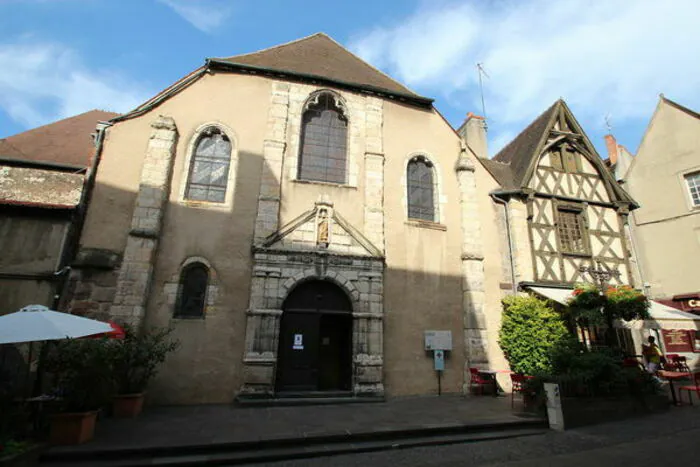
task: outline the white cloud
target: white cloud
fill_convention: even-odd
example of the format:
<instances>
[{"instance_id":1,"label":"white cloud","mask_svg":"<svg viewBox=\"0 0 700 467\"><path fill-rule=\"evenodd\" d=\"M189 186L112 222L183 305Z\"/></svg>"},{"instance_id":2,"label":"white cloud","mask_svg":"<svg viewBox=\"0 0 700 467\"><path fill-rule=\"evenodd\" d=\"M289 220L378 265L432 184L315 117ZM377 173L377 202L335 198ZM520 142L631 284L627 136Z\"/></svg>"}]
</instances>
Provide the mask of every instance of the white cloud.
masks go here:
<instances>
[{"instance_id":1,"label":"white cloud","mask_svg":"<svg viewBox=\"0 0 700 467\"><path fill-rule=\"evenodd\" d=\"M212 33L217 29L232 15L231 0L156 0L159 2L166 5L171 8L184 19L198 29L206 33Z\"/></svg>"},{"instance_id":2,"label":"white cloud","mask_svg":"<svg viewBox=\"0 0 700 467\"><path fill-rule=\"evenodd\" d=\"M700 105L700 62L697 58L700 36L697 20L700 15L700 3L695 0L679 0L664 3L656 0L610 1L570 0L559 2L544 0L493 0L489 1L436 2L426 3L408 17L399 19L396 25L377 28L354 38L350 47L360 55L423 93L441 97L464 112L481 108L475 64L482 61L490 77L485 83L487 113L501 145L505 134L521 129L559 97L563 97L573 108L579 118L599 128L603 128L603 116L610 111L618 124L649 118L659 91L692 107Z\"/></svg>"},{"instance_id":3,"label":"white cloud","mask_svg":"<svg viewBox=\"0 0 700 467\"><path fill-rule=\"evenodd\" d=\"M16 121L28 127L32 127L87 111L96 108L118 112L128 111L147 99L150 94L142 85L129 81L113 70L91 70L85 66L79 55L68 47L54 43L22 43L0 43L0 106Z\"/></svg>"}]
</instances>

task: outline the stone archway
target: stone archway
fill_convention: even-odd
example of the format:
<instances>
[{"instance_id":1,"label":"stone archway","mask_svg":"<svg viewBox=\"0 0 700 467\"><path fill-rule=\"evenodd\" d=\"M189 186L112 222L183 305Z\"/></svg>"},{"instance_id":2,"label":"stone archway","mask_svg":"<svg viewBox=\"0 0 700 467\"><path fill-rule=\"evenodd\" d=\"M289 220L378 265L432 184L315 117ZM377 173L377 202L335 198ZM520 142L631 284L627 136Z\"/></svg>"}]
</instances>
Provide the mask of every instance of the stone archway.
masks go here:
<instances>
[{"instance_id":1,"label":"stone archway","mask_svg":"<svg viewBox=\"0 0 700 467\"><path fill-rule=\"evenodd\" d=\"M349 298L341 288L332 282L323 280L308 280L296 286L286 298L282 307L283 312L280 322L278 355L276 369L276 393L328 391L342 391L349 392L352 388L352 304Z\"/></svg>"},{"instance_id":2,"label":"stone archway","mask_svg":"<svg viewBox=\"0 0 700 467\"><path fill-rule=\"evenodd\" d=\"M380 396L384 395L383 374L383 258L342 256L325 253L274 250L260 247L254 254L253 276L251 286L250 305L247 314L245 348L243 358L243 384L238 395L240 399L266 397L274 397L279 387L277 368L282 368L285 364L278 361L280 347L282 338L282 321L289 303L288 298L307 283L321 282L337 288L350 303L349 311L345 312L346 318L351 321L351 361L350 390L354 396ZM331 323L318 323L319 329L322 324L332 329L339 328L332 318L325 318ZM331 383L313 387L339 386ZM303 346L307 341L302 337Z\"/></svg>"}]
</instances>

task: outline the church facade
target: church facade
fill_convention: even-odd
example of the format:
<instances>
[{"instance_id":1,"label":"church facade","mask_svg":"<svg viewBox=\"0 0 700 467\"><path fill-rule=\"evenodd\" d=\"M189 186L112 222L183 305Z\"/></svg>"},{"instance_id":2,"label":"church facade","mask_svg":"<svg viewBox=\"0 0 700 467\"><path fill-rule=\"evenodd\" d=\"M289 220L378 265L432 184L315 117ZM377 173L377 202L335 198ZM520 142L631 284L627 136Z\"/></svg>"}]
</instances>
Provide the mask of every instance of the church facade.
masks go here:
<instances>
[{"instance_id":1,"label":"church facade","mask_svg":"<svg viewBox=\"0 0 700 467\"><path fill-rule=\"evenodd\" d=\"M211 60L135 110L113 119L102 135L98 171L67 293L73 311L143 327L168 326L182 347L169 358L149 393L159 403L229 402L236 397L270 397L316 393L372 397L438 393L432 353L425 350L425 331L450 331L452 338L441 385L444 392L462 392L469 384L469 366L508 368L497 344L501 298L513 290L507 272L508 248L497 221L501 207L488 195L500 186L482 164L474 147L485 138L483 120L471 117L458 134L427 100L367 64L321 33L297 41L246 55Z\"/></svg>"}]
</instances>

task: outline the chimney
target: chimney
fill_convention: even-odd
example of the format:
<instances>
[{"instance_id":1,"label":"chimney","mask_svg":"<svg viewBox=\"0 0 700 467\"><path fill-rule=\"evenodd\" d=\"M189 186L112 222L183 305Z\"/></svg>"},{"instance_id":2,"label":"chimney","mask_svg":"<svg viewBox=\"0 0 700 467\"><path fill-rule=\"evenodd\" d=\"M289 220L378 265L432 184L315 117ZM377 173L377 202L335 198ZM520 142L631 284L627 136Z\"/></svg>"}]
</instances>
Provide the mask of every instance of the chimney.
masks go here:
<instances>
[{"instance_id":1,"label":"chimney","mask_svg":"<svg viewBox=\"0 0 700 467\"><path fill-rule=\"evenodd\" d=\"M487 127L484 117L479 116L469 112L465 121L459 129L458 133L461 137L478 157L483 158L488 158L487 139Z\"/></svg>"},{"instance_id":2,"label":"chimney","mask_svg":"<svg viewBox=\"0 0 700 467\"><path fill-rule=\"evenodd\" d=\"M608 154L608 158L611 165L617 164L618 160L618 146L615 138L612 134L608 134L604 136L606 144Z\"/></svg>"}]
</instances>

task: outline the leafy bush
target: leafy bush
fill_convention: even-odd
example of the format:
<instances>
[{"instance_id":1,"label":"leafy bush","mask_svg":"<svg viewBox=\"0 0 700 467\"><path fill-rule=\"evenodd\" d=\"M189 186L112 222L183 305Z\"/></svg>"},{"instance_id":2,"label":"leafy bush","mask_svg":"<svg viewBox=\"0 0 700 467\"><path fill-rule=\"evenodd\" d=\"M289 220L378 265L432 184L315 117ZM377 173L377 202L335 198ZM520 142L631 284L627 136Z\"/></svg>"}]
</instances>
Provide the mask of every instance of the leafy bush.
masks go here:
<instances>
[{"instance_id":1,"label":"leafy bush","mask_svg":"<svg viewBox=\"0 0 700 467\"><path fill-rule=\"evenodd\" d=\"M136 333L129 327L125 326L125 339L110 341L111 355L110 361L118 394L132 394L144 392L149 381L157 374L158 366L164 362L167 354L176 350L180 343L170 338L171 329L154 329L141 333Z\"/></svg>"},{"instance_id":2,"label":"leafy bush","mask_svg":"<svg viewBox=\"0 0 700 467\"><path fill-rule=\"evenodd\" d=\"M561 317L547 302L532 296L511 296L503 300L503 308L502 323L499 335L499 343L510 365L512 371L528 375L532 375L551 372L554 357L559 354L564 354L577 347L575 340L569 333Z\"/></svg>"},{"instance_id":3,"label":"leafy bush","mask_svg":"<svg viewBox=\"0 0 700 467\"><path fill-rule=\"evenodd\" d=\"M48 352L46 360L46 370L53 374L62 400L62 410L69 412L82 412L96 410L108 403L114 393L114 387L110 362L110 349L109 340L104 339L83 339L55 341Z\"/></svg>"},{"instance_id":4,"label":"leafy bush","mask_svg":"<svg viewBox=\"0 0 700 467\"><path fill-rule=\"evenodd\" d=\"M638 367L629 367L622 364L623 357L619 352L609 349L602 349L593 351L582 350L565 354L560 354L553 362L552 372L540 374L527 382L528 389L537 395L541 402L545 401L543 384L547 382L559 384L562 397L603 397L630 396L642 398L647 395L658 394L660 390L660 384L652 376Z\"/></svg>"}]
</instances>

